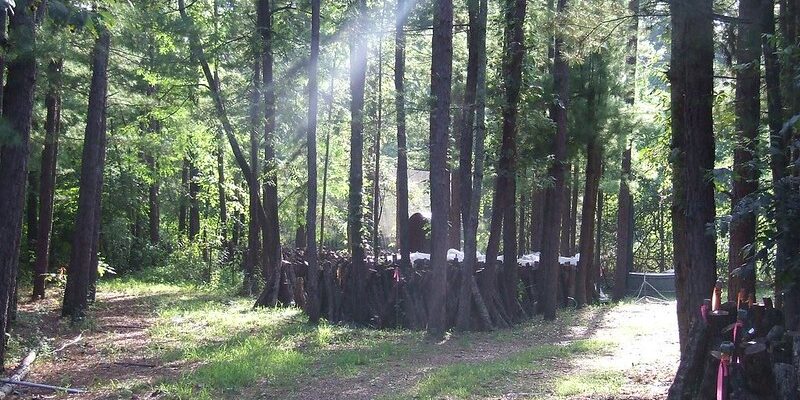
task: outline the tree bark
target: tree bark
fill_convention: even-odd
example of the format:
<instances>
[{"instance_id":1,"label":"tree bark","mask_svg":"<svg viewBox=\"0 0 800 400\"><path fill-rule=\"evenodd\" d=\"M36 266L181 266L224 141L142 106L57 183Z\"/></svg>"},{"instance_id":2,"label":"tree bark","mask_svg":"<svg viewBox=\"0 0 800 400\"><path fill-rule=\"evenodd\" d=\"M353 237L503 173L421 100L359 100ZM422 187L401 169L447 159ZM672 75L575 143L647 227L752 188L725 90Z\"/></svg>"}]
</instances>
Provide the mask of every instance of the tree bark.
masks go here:
<instances>
[{"instance_id":1,"label":"tree bark","mask_svg":"<svg viewBox=\"0 0 800 400\"><path fill-rule=\"evenodd\" d=\"M712 1L706 0L691 2L680 0L670 3L672 22L672 52L669 76L671 84L671 99L673 186L673 198L672 211L678 317L681 348L685 349L689 327L700 313L696 312L716 282L716 237L714 229L715 213L714 186L708 175L714 167L715 155L712 108L713 98L713 62L714 54L712 10Z\"/></svg>"},{"instance_id":2,"label":"tree bark","mask_svg":"<svg viewBox=\"0 0 800 400\"><path fill-rule=\"evenodd\" d=\"M501 208L505 216L503 240L503 252L504 256L503 273L504 292L503 297L506 310L513 322L519 321L521 310L517 297L518 289L517 239L516 212L517 145L517 130L518 108L522 83L522 73L525 50L524 24L527 4L525 0L507 0L505 10L505 50L503 60L504 92L505 97L502 111L503 123L503 136L499 172L505 175L507 186L505 203Z\"/></svg>"},{"instance_id":3,"label":"tree bark","mask_svg":"<svg viewBox=\"0 0 800 400\"><path fill-rule=\"evenodd\" d=\"M531 197L531 208L530 249L533 252L541 252L544 215L545 194L546 190L539 187L537 182L533 182L533 191ZM534 181L537 179L534 176Z\"/></svg>"},{"instance_id":4,"label":"tree bark","mask_svg":"<svg viewBox=\"0 0 800 400\"><path fill-rule=\"evenodd\" d=\"M272 236L277 242L277 247L270 252L278 255L277 264L273 266L272 271L278 271L281 259L279 238L270 230L277 230L277 215L274 215L274 221L270 221L265 210L266 206L262 204L259 196L258 183L256 177L239 145L235 131L227 113L220 89L208 63L203 50L202 44L194 30L193 22L186 10L185 0L178 0L178 8L182 21L192 29L188 35L190 49L193 60L197 62L201 68L214 105L217 117L222 126L234 155L236 161L248 185L251 196L254 196L259 219L262 237ZM277 291L270 289L271 284L277 284L276 276L268 275L268 286L256 302L255 306L275 305L276 301ZM277 203L273 211L277 214ZM264 253L268 253L265 248Z\"/></svg>"},{"instance_id":5,"label":"tree bark","mask_svg":"<svg viewBox=\"0 0 800 400\"><path fill-rule=\"evenodd\" d=\"M595 219L597 204L599 184L601 174L602 152L602 147L598 142L597 132L596 132L587 145L586 178L581 220L580 246L579 250L580 256L577 268L576 279L576 292L575 299L578 307L585 305L592 298L594 290L593 279L591 279L591 273L595 250Z\"/></svg>"},{"instance_id":6,"label":"tree bark","mask_svg":"<svg viewBox=\"0 0 800 400\"><path fill-rule=\"evenodd\" d=\"M562 197L563 205L561 213L560 251L560 255L569 256L570 238L571 200L571 184L575 178L573 173L571 164L567 164L565 168L565 180L564 189L562 193Z\"/></svg>"},{"instance_id":7,"label":"tree bark","mask_svg":"<svg viewBox=\"0 0 800 400\"><path fill-rule=\"evenodd\" d=\"M520 193L520 196L518 200L518 212L519 216L518 223L518 237L517 256L521 256L523 254L528 251L527 235L526 226L527 221L526 210L527 199L524 193Z\"/></svg>"},{"instance_id":8,"label":"tree bark","mask_svg":"<svg viewBox=\"0 0 800 400\"><path fill-rule=\"evenodd\" d=\"M200 221L199 198L199 170L192 156L189 162L189 219L188 236L190 240L194 240L200 232Z\"/></svg>"},{"instance_id":9,"label":"tree bark","mask_svg":"<svg viewBox=\"0 0 800 400\"><path fill-rule=\"evenodd\" d=\"M48 88L45 98L46 115L45 128L45 141L41 159L39 197L39 221L34 266L33 289L32 299L36 300L45 298L46 274L48 273L51 235L53 218L54 195L56 179L56 172L58 148L58 141L61 125L61 87L63 63L63 59L49 61L47 70Z\"/></svg>"},{"instance_id":10,"label":"tree bark","mask_svg":"<svg viewBox=\"0 0 800 400\"><path fill-rule=\"evenodd\" d=\"M178 224L178 230L181 235L187 233L187 209L189 186L189 162L188 158L184 157L181 170L181 184L180 188Z\"/></svg>"},{"instance_id":11,"label":"tree bark","mask_svg":"<svg viewBox=\"0 0 800 400\"><path fill-rule=\"evenodd\" d=\"M308 84L309 98L307 144L308 201L306 219L306 246L305 258L308 264L306 283L308 299L306 308L310 321L315 324L319 322L321 300L319 290L319 268L317 258L316 233L317 203L317 122L318 100L318 68L320 33L320 0L311 0L312 13L311 18L311 53L309 67L309 80Z\"/></svg>"},{"instance_id":12,"label":"tree bark","mask_svg":"<svg viewBox=\"0 0 800 400\"><path fill-rule=\"evenodd\" d=\"M264 175L264 200L263 204L266 220L262 225L262 239L264 243L263 256L266 262L265 275L268 281L278 278L276 274L281 263L281 250L278 214L277 166L275 155L275 118L276 108L275 89L273 79L272 18L271 0L257 0L257 28L261 36L261 60L264 108L264 134L265 148ZM271 306L276 299L277 290L269 301Z\"/></svg>"},{"instance_id":13,"label":"tree bark","mask_svg":"<svg viewBox=\"0 0 800 400\"><path fill-rule=\"evenodd\" d=\"M465 256L463 268L465 276L472 277L468 280L463 280L459 292L459 306L457 311L456 330L465 331L470 328L473 300L477 304L485 304L479 292L473 289L473 285L477 286L473 278L477 264L476 256L477 248L477 233L478 217L482 192L485 128L486 66L486 30L488 9L487 0L471 0L467 3L470 23L468 71L467 82L468 87L465 97L465 111L469 115L463 116L466 127L461 134L461 144L459 165L462 207L462 218L464 233L464 248ZM492 328L487 309L484 315L488 329ZM474 86L474 106L469 101L471 86ZM474 149L474 171L472 167L473 147ZM472 69L473 79L469 78Z\"/></svg>"},{"instance_id":14,"label":"tree bark","mask_svg":"<svg viewBox=\"0 0 800 400\"><path fill-rule=\"evenodd\" d=\"M395 73L394 77L397 135L397 144L398 152L396 188L397 192L397 237L401 258L401 268L406 275L410 269L409 233L408 188L408 170L405 101L405 87L404 83L405 73L405 34L403 29L414 1L404 0L397 0L396 13L395 48Z\"/></svg>"},{"instance_id":15,"label":"tree bark","mask_svg":"<svg viewBox=\"0 0 800 400\"><path fill-rule=\"evenodd\" d=\"M96 250L96 240L95 235L99 233L99 208L102 191L102 181L106 135L106 100L108 85L107 73L110 42L110 33L102 27L93 50L92 63L92 78L89 96L89 103L82 161L78 208L67 280L62 309L62 316L78 320L84 318L89 298L92 281L92 252Z\"/></svg>"},{"instance_id":16,"label":"tree bark","mask_svg":"<svg viewBox=\"0 0 800 400\"><path fill-rule=\"evenodd\" d=\"M154 245L160 242L160 216L159 193L159 178L156 160L154 155L149 150L145 155L145 159L150 177L150 182L148 186L148 227L150 243ZM148 134L159 136L161 127L159 122L154 116L150 116L147 128ZM156 92L156 86L152 85L148 85L147 92L148 97L155 98ZM153 57L151 53L151 63Z\"/></svg>"},{"instance_id":17,"label":"tree bark","mask_svg":"<svg viewBox=\"0 0 800 400\"><path fill-rule=\"evenodd\" d=\"M578 221L578 206L579 184L579 172L578 163L576 162L573 166L572 181L571 202L569 237L569 251L564 255L570 257L576 254Z\"/></svg>"},{"instance_id":18,"label":"tree bark","mask_svg":"<svg viewBox=\"0 0 800 400\"><path fill-rule=\"evenodd\" d=\"M381 174L380 170L381 148L382 126L382 104L383 98L382 94L383 74L382 36L378 36L378 49L377 72L378 84L377 93L376 118L377 122L374 146L374 175L372 191L372 250L376 260L380 253L380 215L381 211L380 190L380 182ZM379 25L382 26L383 15L381 12Z\"/></svg>"},{"instance_id":19,"label":"tree bark","mask_svg":"<svg viewBox=\"0 0 800 400\"><path fill-rule=\"evenodd\" d=\"M781 271L785 271L797 255L796 247L791 244L797 242L797 235L786 217L788 215L791 190L790 179L786 179L789 156L789 144L792 130L781 130L785 119L784 108L784 96L782 92L782 70L786 69L779 62L779 50L775 48L773 40L775 29L774 2L770 0L763 0L762 5L762 30L764 34L762 41L762 45L764 56L766 92L767 96L767 117L770 134L770 167L775 198L775 213L774 217L777 230L777 236L774 268L778 273L775 282L776 305L783 305L783 290L780 278ZM786 314L789 319L795 320L797 312L792 315ZM790 289L788 294L799 293ZM786 8L782 2L781 10Z\"/></svg>"},{"instance_id":20,"label":"tree bark","mask_svg":"<svg viewBox=\"0 0 800 400\"><path fill-rule=\"evenodd\" d=\"M7 49L7 36L8 14L7 10L2 11L4 12L0 12L0 48ZM4 93L3 87L4 89L6 70L6 66L5 53L0 56L0 115L2 112Z\"/></svg>"},{"instance_id":21,"label":"tree bark","mask_svg":"<svg viewBox=\"0 0 800 400\"><path fill-rule=\"evenodd\" d=\"M734 153L733 180L729 245L729 267L728 300L735 301L741 288L755 296L755 261L756 215L749 209L752 203L748 198L758 190L758 169L754 162L757 156L757 137L759 133L760 111L760 75L761 29L759 15L761 11L761 0L739 0L739 19L736 51L737 55L735 102L737 141ZM738 267L742 273L733 273Z\"/></svg>"},{"instance_id":22,"label":"tree bark","mask_svg":"<svg viewBox=\"0 0 800 400\"><path fill-rule=\"evenodd\" d=\"M233 257L231 245L228 234L228 221L227 198L225 184L225 168L224 151L221 134L216 147L217 181L220 233L222 249L224 253L222 256L222 262L227 263Z\"/></svg>"},{"instance_id":23,"label":"tree bark","mask_svg":"<svg viewBox=\"0 0 800 400\"><path fill-rule=\"evenodd\" d=\"M447 155L449 139L453 45L453 7L452 0L437 0L434 4L431 76L430 152L431 215L431 260L432 276L429 296L427 333L432 337L439 338L444 337L447 321L446 315L447 283L447 248L449 197L449 174L447 164Z\"/></svg>"},{"instance_id":24,"label":"tree bark","mask_svg":"<svg viewBox=\"0 0 800 400\"><path fill-rule=\"evenodd\" d=\"M29 142L30 138L36 68L35 56L31 50L35 43L35 32L32 5L28 0L18 1L14 14L9 18L9 29L19 40L13 50L18 51L17 57L7 63L7 79L3 96L2 113L15 140L10 141L0 147L0 187L4 188L0 193L0 235L3 239L0 243L0 334L9 331L8 308L15 294L16 280L19 264L19 257L25 190L28 166ZM0 340L0 366L4 363L6 352L6 340Z\"/></svg>"},{"instance_id":25,"label":"tree bark","mask_svg":"<svg viewBox=\"0 0 800 400\"><path fill-rule=\"evenodd\" d=\"M629 184L631 169L631 149L629 145L624 152L622 163L622 175L620 181L620 189L618 197L617 228L616 258L615 275L613 295L613 301L619 301L625 297L627 290L626 282L628 274L632 268L632 251L633 237L632 233L633 201L630 191Z\"/></svg>"},{"instance_id":26,"label":"tree bark","mask_svg":"<svg viewBox=\"0 0 800 400\"><path fill-rule=\"evenodd\" d=\"M357 0L356 5L357 18L355 31L350 43L350 83L351 101L350 105L351 123L348 210L348 240L353 264L351 296L351 309L354 313L353 320L360 323L366 323L369 318L365 292L367 269L364 258L365 252L362 241L363 211L363 142L364 120L364 95L366 75L367 53L367 44L364 37L364 32L366 28L367 8L365 0Z\"/></svg>"},{"instance_id":27,"label":"tree bark","mask_svg":"<svg viewBox=\"0 0 800 400\"><path fill-rule=\"evenodd\" d=\"M597 200L597 211L596 230L594 250L594 256L590 267L589 276L587 282L587 290L590 294L593 301L599 301L599 292L595 285L601 281L602 275L601 256L602 252L603 214L604 196L602 189L598 189ZM601 162L600 180L602 180L603 172L603 166Z\"/></svg>"},{"instance_id":28,"label":"tree bark","mask_svg":"<svg viewBox=\"0 0 800 400\"><path fill-rule=\"evenodd\" d=\"M95 200L95 206L93 207L94 215L94 227L91 238L91 247L89 269L89 289L87 297L88 302L93 304L96 299L97 283L99 276L99 259L101 231L102 219L101 221L102 199L103 175L101 171L98 181L99 193ZM102 124L102 130L104 134L100 145L99 164L104 167L105 162L107 143L107 119L104 110L104 116Z\"/></svg>"},{"instance_id":29,"label":"tree bark","mask_svg":"<svg viewBox=\"0 0 800 400\"><path fill-rule=\"evenodd\" d=\"M244 294L251 295L255 293L257 284L255 272L259 264L261 244L257 197L257 189L260 185L257 177L255 186L256 190L255 196L252 190L248 191L249 204L248 215L248 246L244 261ZM250 164L254 171L259 170L259 146L260 110L260 92L261 80L260 59L256 57L253 67L253 78L250 107L250 133L249 137L250 151Z\"/></svg>"},{"instance_id":30,"label":"tree bark","mask_svg":"<svg viewBox=\"0 0 800 400\"><path fill-rule=\"evenodd\" d=\"M555 99L551 107L550 115L556 126L556 135L553 142L553 148L554 160L547 173L555 183L547 189L545 196L545 213L540 261L540 266L544 271L544 286L541 309L546 320L553 320L556 316L558 285L560 271L559 258L559 235L561 230L562 198L564 192L565 182L564 174L566 162L567 128L567 109L569 97L569 70L564 55L564 38L557 34L555 38L553 72ZM558 0L557 11L558 16L563 15L566 10L567 0Z\"/></svg>"},{"instance_id":31,"label":"tree bark","mask_svg":"<svg viewBox=\"0 0 800 400\"><path fill-rule=\"evenodd\" d=\"M618 196L617 231L615 276L613 296L614 301L620 301L626 294L627 273L633 269L634 212L633 198L630 192L629 182L631 178L631 142L629 141L624 151L622 163L622 173L620 179L620 190ZM628 34L628 39L626 47L625 72L625 102L630 107L634 107L636 96L636 69L638 53L638 24L639 0L630 0L628 4L629 12L634 16L627 28Z\"/></svg>"},{"instance_id":32,"label":"tree bark","mask_svg":"<svg viewBox=\"0 0 800 400\"><path fill-rule=\"evenodd\" d=\"M38 176L37 171L29 168L28 175L28 181L26 193L26 247L23 259L28 260L33 252L37 242L38 220L38 214L37 209L38 201L37 190L39 186L38 181Z\"/></svg>"}]
</instances>

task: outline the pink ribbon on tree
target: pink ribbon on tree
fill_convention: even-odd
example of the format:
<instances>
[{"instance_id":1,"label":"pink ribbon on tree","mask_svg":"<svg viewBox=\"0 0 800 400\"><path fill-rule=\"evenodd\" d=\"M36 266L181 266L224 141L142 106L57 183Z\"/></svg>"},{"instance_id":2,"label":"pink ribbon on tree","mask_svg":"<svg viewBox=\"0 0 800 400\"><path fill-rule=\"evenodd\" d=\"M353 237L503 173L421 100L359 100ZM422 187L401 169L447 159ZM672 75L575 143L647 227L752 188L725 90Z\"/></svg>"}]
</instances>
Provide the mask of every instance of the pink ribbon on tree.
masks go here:
<instances>
[{"instance_id":1,"label":"pink ribbon on tree","mask_svg":"<svg viewBox=\"0 0 800 400\"><path fill-rule=\"evenodd\" d=\"M736 343L738 331L739 328L743 327L743 323L741 321L737 321L734 326L733 329L733 342Z\"/></svg>"},{"instance_id":2,"label":"pink ribbon on tree","mask_svg":"<svg viewBox=\"0 0 800 400\"><path fill-rule=\"evenodd\" d=\"M400 282L401 278L400 273L400 271L398 267L395 267L393 277L395 281L396 282Z\"/></svg>"},{"instance_id":3,"label":"pink ribbon on tree","mask_svg":"<svg viewBox=\"0 0 800 400\"><path fill-rule=\"evenodd\" d=\"M725 381L728 375L728 361L721 359L719 365L717 377L716 400L726 400Z\"/></svg>"},{"instance_id":4,"label":"pink ribbon on tree","mask_svg":"<svg viewBox=\"0 0 800 400\"><path fill-rule=\"evenodd\" d=\"M704 322L708 323L708 317L707 319L708 313L708 308L706 304L702 304L700 307L701 318L702 317L704 321Z\"/></svg>"}]
</instances>

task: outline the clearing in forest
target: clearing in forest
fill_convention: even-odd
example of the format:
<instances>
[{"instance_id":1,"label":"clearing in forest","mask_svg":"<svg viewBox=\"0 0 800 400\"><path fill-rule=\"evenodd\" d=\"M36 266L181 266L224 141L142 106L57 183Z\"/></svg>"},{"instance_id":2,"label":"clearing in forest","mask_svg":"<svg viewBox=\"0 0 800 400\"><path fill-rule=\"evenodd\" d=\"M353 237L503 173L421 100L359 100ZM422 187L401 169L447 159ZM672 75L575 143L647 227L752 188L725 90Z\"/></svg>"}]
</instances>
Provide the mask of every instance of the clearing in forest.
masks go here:
<instances>
[{"instance_id":1,"label":"clearing in forest","mask_svg":"<svg viewBox=\"0 0 800 400\"><path fill-rule=\"evenodd\" d=\"M21 305L20 321L15 337L37 337L43 352L27 379L36 382L89 389L86 394L68 397L84 399L389 399L434 398L557 399L651 399L664 398L679 359L674 303L658 304L628 303L561 312L555 322L544 322L537 318L510 330L482 333L452 334L440 344L428 341L421 332L374 330L324 324L311 327L298 309L251 311L251 299L231 297L219 291L206 291L188 286L144 284L130 280L104 284L90 318L78 327L60 320L57 300ZM54 398L51 393L20 389L19 398Z\"/></svg>"}]
</instances>

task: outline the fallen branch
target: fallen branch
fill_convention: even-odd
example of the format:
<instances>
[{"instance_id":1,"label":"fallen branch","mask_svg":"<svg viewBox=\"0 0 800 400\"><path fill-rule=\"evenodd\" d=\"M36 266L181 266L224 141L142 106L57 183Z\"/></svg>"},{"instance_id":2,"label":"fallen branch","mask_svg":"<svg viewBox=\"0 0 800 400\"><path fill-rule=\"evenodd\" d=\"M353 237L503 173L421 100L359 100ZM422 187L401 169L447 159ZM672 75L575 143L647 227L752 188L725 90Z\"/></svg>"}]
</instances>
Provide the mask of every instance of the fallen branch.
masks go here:
<instances>
[{"instance_id":1,"label":"fallen branch","mask_svg":"<svg viewBox=\"0 0 800 400\"><path fill-rule=\"evenodd\" d=\"M106 325L102 326L102 328L111 329L146 329L146 327L145 326L135 325L121 325L109 324L111 325Z\"/></svg>"},{"instance_id":2,"label":"fallen branch","mask_svg":"<svg viewBox=\"0 0 800 400\"><path fill-rule=\"evenodd\" d=\"M13 381L4 379L0 379L0 383L7 384L4 386L11 386L15 385L46 389L54 391L62 391L71 394L76 394L85 393L87 390L72 388L62 387L36 383L18 380L19 381Z\"/></svg>"},{"instance_id":3,"label":"fallen branch","mask_svg":"<svg viewBox=\"0 0 800 400\"><path fill-rule=\"evenodd\" d=\"M22 360L11 376L7 379L0 380L3 384L0 388L0 399L4 398L12 392L15 384L23 379L27 375L31 368L31 367L37 356L36 349L30 351L26 357Z\"/></svg>"},{"instance_id":4,"label":"fallen branch","mask_svg":"<svg viewBox=\"0 0 800 400\"><path fill-rule=\"evenodd\" d=\"M138 367L149 368L154 368L157 366L154 364L139 363L131 362L114 362L115 365L128 366Z\"/></svg>"},{"instance_id":5,"label":"fallen branch","mask_svg":"<svg viewBox=\"0 0 800 400\"><path fill-rule=\"evenodd\" d=\"M82 340L82 332L81 333L73 339L67 342L54 351L53 352L54 355L59 352L70 346L75 344Z\"/></svg>"}]
</instances>

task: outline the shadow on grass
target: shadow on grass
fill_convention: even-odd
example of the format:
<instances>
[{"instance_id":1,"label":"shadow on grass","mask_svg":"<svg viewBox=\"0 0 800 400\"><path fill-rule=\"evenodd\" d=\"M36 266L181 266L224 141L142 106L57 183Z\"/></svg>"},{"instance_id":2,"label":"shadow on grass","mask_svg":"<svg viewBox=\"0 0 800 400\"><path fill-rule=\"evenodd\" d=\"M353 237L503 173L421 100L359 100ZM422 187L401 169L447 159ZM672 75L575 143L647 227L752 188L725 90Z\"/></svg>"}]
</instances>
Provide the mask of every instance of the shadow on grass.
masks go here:
<instances>
[{"instance_id":1,"label":"shadow on grass","mask_svg":"<svg viewBox=\"0 0 800 400\"><path fill-rule=\"evenodd\" d=\"M485 361L456 363L437 368L425 376L412 388L407 392L396 396L387 397L399 399L473 398L520 389L514 387L517 382L529 379L538 379L540 383L549 383L550 379L547 375L552 373L556 365L585 355L607 350L609 343L595 340L579 340L566 344L546 344L515 353L509 356ZM545 384L539 389L548 390Z\"/></svg>"},{"instance_id":2,"label":"shadow on grass","mask_svg":"<svg viewBox=\"0 0 800 400\"><path fill-rule=\"evenodd\" d=\"M120 284L118 297L106 298L107 306L144 309L157 316L156 323L149 331L153 356L169 362L171 366L180 370L177 377L156 383L156 388L174 399L260 398L288 395L309 377L353 378L366 370L370 374L382 374L394 362L403 365L424 362L418 355L450 351L454 347L468 350L477 342L503 346L522 341L535 341L529 346L515 345L520 351L479 362L459 362L438 366L398 398L438 398L443 396L467 398L498 391L514 385L507 383L536 374L547 375L556 363L568 364L579 357L603 351L610 344L586 339L593 333L610 307L591 307L573 312L560 312L557 321L543 322L537 318L509 330L458 335L446 346L438 346L425 341L423 333L398 330L380 331L328 324L310 325L298 309L251 310L252 300L248 298L232 298L225 292L167 285L159 289L132 287ZM569 381L559 383L545 376L537 378L548 385L550 392L579 393L584 389ZM576 335L571 329L576 324L587 327ZM131 386L120 384L125 393Z\"/></svg>"}]
</instances>

